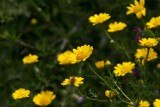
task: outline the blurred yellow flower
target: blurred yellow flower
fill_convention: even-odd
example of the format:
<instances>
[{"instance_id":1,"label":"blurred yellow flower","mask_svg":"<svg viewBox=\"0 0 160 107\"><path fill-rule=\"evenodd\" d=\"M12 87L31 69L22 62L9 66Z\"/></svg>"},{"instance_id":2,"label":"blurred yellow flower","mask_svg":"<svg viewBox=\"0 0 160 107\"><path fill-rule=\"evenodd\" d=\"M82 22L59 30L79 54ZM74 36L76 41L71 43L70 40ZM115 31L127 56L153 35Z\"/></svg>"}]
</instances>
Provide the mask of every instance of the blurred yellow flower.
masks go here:
<instances>
[{"instance_id":1,"label":"blurred yellow flower","mask_svg":"<svg viewBox=\"0 0 160 107\"><path fill-rule=\"evenodd\" d=\"M158 44L158 40L154 38L147 38L149 39L145 38L143 38L140 40L139 41L140 44L138 45L150 47L155 46Z\"/></svg>"},{"instance_id":2,"label":"blurred yellow flower","mask_svg":"<svg viewBox=\"0 0 160 107\"><path fill-rule=\"evenodd\" d=\"M148 29L149 28L155 28L159 26L160 26L160 16L156 17L151 18L151 20L150 21L146 23Z\"/></svg>"},{"instance_id":3,"label":"blurred yellow flower","mask_svg":"<svg viewBox=\"0 0 160 107\"><path fill-rule=\"evenodd\" d=\"M38 22L36 18L32 18L30 22L32 25L36 25Z\"/></svg>"},{"instance_id":4,"label":"blurred yellow flower","mask_svg":"<svg viewBox=\"0 0 160 107\"><path fill-rule=\"evenodd\" d=\"M93 48L93 47L89 45L85 45L83 46L78 46L77 49L73 49L73 53L77 56L76 57L77 62L84 61L92 54ZM74 59L75 56L71 57Z\"/></svg>"},{"instance_id":5,"label":"blurred yellow flower","mask_svg":"<svg viewBox=\"0 0 160 107\"><path fill-rule=\"evenodd\" d=\"M64 53L60 53L57 58L58 61L60 65L69 64L73 64L77 62L76 57L76 55L71 51L65 51Z\"/></svg>"},{"instance_id":6,"label":"blurred yellow flower","mask_svg":"<svg viewBox=\"0 0 160 107\"><path fill-rule=\"evenodd\" d=\"M137 107L149 107L150 105L148 101L143 101L142 99L139 103L139 106Z\"/></svg>"},{"instance_id":7,"label":"blurred yellow flower","mask_svg":"<svg viewBox=\"0 0 160 107\"><path fill-rule=\"evenodd\" d=\"M111 16L109 14L105 13L100 13L99 15L95 14L93 15L95 16L91 16L89 17L89 21L94 25L102 23L107 20L110 19Z\"/></svg>"},{"instance_id":8,"label":"blurred yellow flower","mask_svg":"<svg viewBox=\"0 0 160 107\"><path fill-rule=\"evenodd\" d=\"M125 23L121 22L113 22L115 23L110 23L109 25L109 29L106 31L110 32L114 32L122 30L127 26Z\"/></svg>"},{"instance_id":9,"label":"blurred yellow flower","mask_svg":"<svg viewBox=\"0 0 160 107\"><path fill-rule=\"evenodd\" d=\"M106 90L105 92L105 96L110 97L108 98L112 98L116 96L117 96L118 92L115 90L113 90L109 91L111 90Z\"/></svg>"},{"instance_id":10,"label":"blurred yellow flower","mask_svg":"<svg viewBox=\"0 0 160 107\"><path fill-rule=\"evenodd\" d=\"M21 88L17 90L12 94L12 97L15 99L20 99L24 98L29 97L30 91L23 88Z\"/></svg>"},{"instance_id":11,"label":"blurred yellow flower","mask_svg":"<svg viewBox=\"0 0 160 107\"><path fill-rule=\"evenodd\" d=\"M29 54L29 55L24 57L23 59L23 63L26 64L30 64L35 63L39 61L38 58L38 56L36 55Z\"/></svg>"},{"instance_id":12,"label":"blurred yellow flower","mask_svg":"<svg viewBox=\"0 0 160 107\"><path fill-rule=\"evenodd\" d=\"M142 57L142 63L144 63L144 61L146 58L148 50L147 48L142 48L144 49L137 49L137 51L135 55L136 59L141 60ZM154 59L158 58L157 55L157 54L152 47L151 49L150 47L148 56L147 61L150 61Z\"/></svg>"},{"instance_id":13,"label":"blurred yellow flower","mask_svg":"<svg viewBox=\"0 0 160 107\"><path fill-rule=\"evenodd\" d=\"M117 66L113 68L116 70L113 71L116 77L117 76L123 76L127 74L128 73L132 73L133 68L134 70L135 64L134 63L128 62L124 62L121 64L117 64Z\"/></svg>"},{"instance_id":14,"label":"blurred yellow flower","mask_svg":"<svg viewBox=\"0 0 160 107\"><path fill-rule=\"evenodd\" d=\"M79 87L80 84L84 84L83 83L84 78L80 77L70 77L69 79L65 79L61 84L63 86L68 85L72 85L72 84L77 87Z\"/></svg>"},{"instance_id":15,"label":"blurred yellow flower","mask_svg":"<svg viewBox=\"0 0 160 107\"><path fill-rule=\"evenodd\" d=\"M135 107L133 102L130 102L128 106L129 107Z\"/></svg>"},{"instance_id":16,"label":"blurred yellow flower","mask_svg":"<svg viewBox=\"0 0 160 107\"><path fill-rule=\"evenodd\" d=\"M33 101L36 105L43 106L43 107L49 105L52 101L53 100L56 98L56 94L55 96L54 92L50 91L42 91L42 92L38 94L33 97Z\"/></svg>"},{"instance_id":17,"label":"blurred yellow flower","mask_svg":"<svg viewBox=\"0 0 160 107\"><path fill-rule=\"evenodd\" d=\"M144 7L145 3L145 0L140 0L140 2L139 2L136 0L134 0L134 6L133 4L129 4L131 5L127 7L128 11L126 13L127 15L132 14L136 14L136 16L138 19L143 18L141 17L146 15L146 8Z\"/></svg>"},{"instance_id":18,"label":"blurred yellow flower","mask_svg":"<svg viewBox=\"0 0 160 107\"><path fill-rule=\"evenodd\" d=\"M108 59L107 61L101 60L103 61L99 61L95 62L95 66L100 69L105 67L105 65L110 65L111 63Z\"/></svg>"},{"instance_id":19,"label":"blurred yellow flower","mask_svg":"<svg viewBox=\"0 0 160 107\"><path fill-rule=\"evenodd\" d=\"M160 107L160 99L155 99L154 104L153 102L154 107Z\"/></svg>"}]
</instances>

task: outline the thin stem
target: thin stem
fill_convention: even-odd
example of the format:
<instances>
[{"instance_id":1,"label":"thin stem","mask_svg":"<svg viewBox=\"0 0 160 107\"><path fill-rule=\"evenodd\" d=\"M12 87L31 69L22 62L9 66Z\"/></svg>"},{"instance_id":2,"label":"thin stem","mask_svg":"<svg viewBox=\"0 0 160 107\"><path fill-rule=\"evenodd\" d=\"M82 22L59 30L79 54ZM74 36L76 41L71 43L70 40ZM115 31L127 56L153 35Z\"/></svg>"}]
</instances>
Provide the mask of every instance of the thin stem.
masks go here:
<instances>
[{"instance_id":1,"label":"thin stem","mask_svg":"<svg viewBox=\"0 0 160 107\"><path fill-rule=\"evenodd\" d=\"M108 102L108 100L103 100L95 99L87 96L83 96L86 98L93 101L106 102Z\"/></svg>"},{"instance_id":2,"label":"thin stem","mask_svg":"<svg viewBox=\"0 0 160 107\"><path fill-rule=\"evenodd\" d=\"M114 80L113 82L119 91L131 102L131 100L121 89Z\"/></svg>"},{"instance_id":3,"label":"thin stem","mask_svg":"<svg viewBox=\"0 0 160 107\"><path fill-rule=\"evenodd\" d=\"M102 80L106 85L108 85L106 81L107 80L105 80L97 73L96 72L91 66L92 65L88 64L90 68L96 76Z\"/></svg>"}]
</instances>

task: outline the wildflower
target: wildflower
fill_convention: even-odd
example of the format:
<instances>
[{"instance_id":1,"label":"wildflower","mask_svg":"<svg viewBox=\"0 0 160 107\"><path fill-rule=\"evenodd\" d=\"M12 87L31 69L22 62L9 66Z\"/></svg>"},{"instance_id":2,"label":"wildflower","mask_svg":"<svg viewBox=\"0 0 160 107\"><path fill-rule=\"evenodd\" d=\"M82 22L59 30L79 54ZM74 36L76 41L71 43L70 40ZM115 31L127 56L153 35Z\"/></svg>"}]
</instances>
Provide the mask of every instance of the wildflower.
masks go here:
<instances>
[{"instance_id":1,"label":"wildflower","mask_svg":"<svg viewBox=\"0 0 160 107\"><path fill-rule=\"evenodd\" d=\"M155 46L158 44L158 40L154 38L147 38L149 39L145 38L142 38L139 42L141 43L138 45L150 47Z\"/></svg>"},{"instance_id":2,"label":"wildflower","mask_svg":"<svg viewBox=\"0 0 160 107\"><path fill-rule=\"evenodd\" d=\"M135 29L134 29L138 35L139 34L142 33L142 29L139 27L135 27Z\"/></svg>"},{"instance_id":3,"label":"wildflower","mask_svg":"<svg viewBox=\"0 0 160 107\"><path fill-rule=\"evenodd\" d=\"M76 63L76 58L75 53L74 55L72 51L65 51L64 53L60 53L58 56L57 60L58 60L60 65L68 64L72 64Z\"/></svg>"},{"instance_id":4,"label":"wildflower","mask_svg":"<svg viewBox=\"0 0 160 107\"><path fill-rule=\"evenodd\" d=\"M24 57L23 59L23 63L26 64L30 64L35 63L39 61L38 58L38 56L36 55L29 54L29 55Z\"/></svg>"},{"instance_id":5,"label":"wildflower","mask_svg":"<svg viewBox=\"0 0 160 107\"><path fill-rule=\"evenodd\" d=\"M135 38L134 38L137 43L139 44L140 42L139 41L143 38L139 36L135 36Z\"/></svg>"},{"instance_id":6,"label":"wildflower","mask_svg":"<svg viewBox=\"0 0 160 107\"><path fill-rule=\"evenodd\" d=\"M24 98L29 97L30 91L23 88L21 88L17 90L12 94L12 97L15 99L20 99Z\"/></svg>"},{"instance_id":7,"label":"wildflower","mask_svg":"<svg viewBox=\"0 0 160 107\"><path fill-rule=\"evenodd\" d=\"M30 22L32 25L36 25L38 22L36 18L32 18Z\"/></svg>"},{"instance_id":8,"label":"wildflower","mask_svg":"<svg viewBox=\"0 0 160 107\"><path fill-rule=\"evenodd\" d=\"M146 8L144 7L145 3L145 0L140 0L140 2L139 2L136 0L134 0L134 6L133 4L129 4L131 5L127 7L128 11L126 13L127 15L132 14L136 14L136 16L138 19L143 18L141 17L146 15Z\"/></svg>"},{"instance_id":9,"label":"wildflower","mask_svg":"<svg viewBox=\"0 0 160 107\"><path fill-rule=\"evenodd\" d=\"M144 49L137 49L137 51L135 55L135 57L139 60L141 60L142 57L142 63L144 63L145 58L146 60L146 61L150 61L154 59L158 58L157 55L157 53L153 50L155 49L151 48L149 49L148 58L147 55L148 49L146 48L142 48ZM147 56L147 59L146 58Z\"/></svg>"},{"instance_id":10,"label":"wildflower","mask_svg":"<svg viewBox=\"0 0 160 107\"><path fill-rule=\"evenodd\" d=\"M77 62L84 61L92 54L93 48L93 47L89 45L85 45L83 46L78 46L77 49L73 49L73 53L77 56L76 57ZM74 59L75 56L71 57Z\"/></svg>"},{"instance_id":11,"label":"wildflower","mask_svg":"<svg viewBox=\"0 0 160 107\"><path fill-rule=\"evenodd\" d=\"M61 84L63 86L68 85L72 85L72 84L77 87L79 87L80 84L84 84L83 83L84 78L80 77L70 77L69 79L65 79Z\"/></svg>"},{"instance_id":12,"label":"wildflower","mask_svg":"<svg viewBox=\"0 0 160 107\"><path fill-rule=\"evenodd\" d=\"M154 107L160 107L160 99L155 99L154 104L153 102Z\"/></svg>"},{"instance_id":13,"label":"wildflower","mask_svg":"<svg viewBox=\"0 0 160 107\"><path fill-rule=\"evenodd\" d=\"M50 91L42 91L42 92L38 94L33 97L33 102L37 105L41 106L45 106L49 105L52 101L53 100L56 98L56 94L55 96L54 92Z\"/></svg>"},{"instance_id":14,"label":"wildflower","mask_svg":"<svg viewBox=\"0 0 160 107\"><path fill-rule=\"evenodd\" d=\"M150 28L155 28L159 26L160 26L160 16L156 17L154 17L150 19L150 21L146 23L147 27Z\"/></svg>"},{"instance_id":15,"label":"wildflower","mask_svg":"<svg viewBox=\"0 0 160 107\"><path fill-rule=\"evenodd\" d=\"M103 60L101 61L99 61L95 62L95 66L100 69L100 68L104 68L105 65L110 65L111 63L108 59L106 62Z\"/></svg>"},{"instance_id":16,"label":"wildflower","mask_svg":"<svg viewBox=\"0 0 160 107\"><path fill-rule=\"evenodd\" d=\"M130 102L128 106L129 107L135 107L133 102Z\"/></svg>"},{"instance_id":17,"label":"wildflower","mask_svg":"<svg viewBox=\"0 0 160 107\"><path fill-rule=\"evenodd\" d=\"M94 25L102 23L107 20L110 19L111 16L109 14L105 13L100 13L99 15L95 14L93 15L95 16L91 16L89 17L89 21Z\"/></svg>"},{"instance_id":18,"label":"wildflower","mask_svg":"<svg viewBox=\"0 0 160 107\"><path fill-rule=\"evenodd\" d=\"M127 26L125 23L121 22L113 22L115 23L110 23L109 26L108 32L114 32L122 30Z\"/></svg>"},{"instance_id":19,"label":"wildflower","mask_svg":"<svg viewBox=\"0 0 160 107\"><path fill-rule=\"evenodd\" d=\"M149 107L150 105L148 101L143 101L142 99L139 103L139 106L137 107Z\"/></svg>"},{"instance_id":20,"label":"wildflower","mask_svg":"<svg viewBox=\"0 0 160 107\"><path fill-rule=\"evenodd\" d=\"M105 92L105 96L110 97L108 98L112 98L116 96L117 96L118 92L117 94L117 91L113 90L109 91L111 90L106 90Z\"/></svg>"},{"instance_id":21,"label":"wildflower","mask_svg":"<svg viewBox=\"0 0 160 107\"><path fill-rule=\"evenodd\" d=\"M132 71L134 68L135 64L130 62L124 62L121 64L117 64L117 66L113 68L116 70L113 71L116 77L117 76L123 76L127 74L128 73L132 73Z\"/></svg>"}]
</instances>

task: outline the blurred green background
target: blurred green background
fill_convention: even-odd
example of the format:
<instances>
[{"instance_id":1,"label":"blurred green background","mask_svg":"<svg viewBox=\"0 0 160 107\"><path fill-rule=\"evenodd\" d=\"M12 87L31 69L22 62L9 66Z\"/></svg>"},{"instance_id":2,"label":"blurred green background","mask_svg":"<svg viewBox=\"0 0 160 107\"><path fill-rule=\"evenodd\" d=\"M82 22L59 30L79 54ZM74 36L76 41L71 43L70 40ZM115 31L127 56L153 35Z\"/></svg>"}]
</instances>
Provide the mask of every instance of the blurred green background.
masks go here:
<instances>
[{"instance_id":1,"label":"blurred green background","mask_svg":"<svg viewBox=\"0 0 160 107\"><path fill-rule=\"evenodd\" d=\"M136 50L137 46L136 42L133 38L137 35L143 36L148 32L144 32L141 34L137 34L135 27L139 27L143 29L144 26L142 22L133 15L126 16L125 14L127 10L126 7L131 3L133 3L133 0L126 0L128 1L120 0L0 0L0 107L15 107L19 105L19 101L14 101L11 95L13 91L21 87L31 90L31 98L25 100L25 107L35 107L32 101L32 97L41 90L45 90L47 89L52 90L56 93L57 97L50 106L55 106L60 107L63 100L68 98L68 94L65 93L66 87L61 87L60 83L66 78L73 75L78 75L79 70L76 68L80 68L82 64L79 64L63 66L59 65L56 59L59 53L85 44L88 44L94 47L94 51L88 60L94 67L94 62L98 60L109 59L114 64L118 63L116 62L128 61L122 50L116 50L116 46L115 48L106 37L105 34L99 25L94 27L87 19L92 15L96 13L98 14L102 12L110 13L111 19L105 23L106 30L109 22L117 21L121 21L127 23L128 28L123 31L116 33L111 34L115 40L124 46L128 51L131 56L131 60L135 61L134 60L134 54ZM101 99L106 99L104 92L107 89L101 83L91 76L92 74L87 66L83 65L82 69L82 74L85 79L85 83L84 87L77 88L83 91L83 94L87 93L90 95L94 95L96 92L95 99L97 96ZM146 0L147 15L143 18L146 22L150 20L151 17L160 16L159 8L160 10L160 0ZM28 65L24 65L22 62L23 57L29 54L29 53L36 54L40 57L39 59L40 61L36 64ZM107 102L98 102L86 99L80 105L78 102L74 105L81 107L97 107L104 106L108 104ZM159 30L157 29L155 34L159 34ZM157 66L154 63L152 66L153 67ZM81 95L82 93L75 93ZM103 76L106 73L102 73ZM64 107L68 107L67 105Z\"/></svg>"}]
</instances>

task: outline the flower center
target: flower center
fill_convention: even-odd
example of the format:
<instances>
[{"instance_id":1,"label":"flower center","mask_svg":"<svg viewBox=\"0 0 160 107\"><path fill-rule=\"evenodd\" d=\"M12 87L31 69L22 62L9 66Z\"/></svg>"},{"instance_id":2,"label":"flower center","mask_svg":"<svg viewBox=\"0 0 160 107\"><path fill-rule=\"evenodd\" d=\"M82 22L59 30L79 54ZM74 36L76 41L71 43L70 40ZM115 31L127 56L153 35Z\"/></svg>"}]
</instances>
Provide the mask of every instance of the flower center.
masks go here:
<instances>
[{"instance_id":1,"label":"flower center","mask_svg":"<svg viewBox=\"0 0 160 107\"><path fill-rule=\"evenodd\" d=\"M141 6L135 6L134 11L136 13L141 12L143 9L143 7Z\"/></svg>"},{"instance_id":2,"label":"flower center","mask_svg":"<svg viewBox=\"0 0 160 107\"><path fill-rule=\"evenodd\" d=\"M79 52L76 57L77 60L83 60L86 56L87 55L83 53L85 52Z\"/></svg>"}]
</instances>

